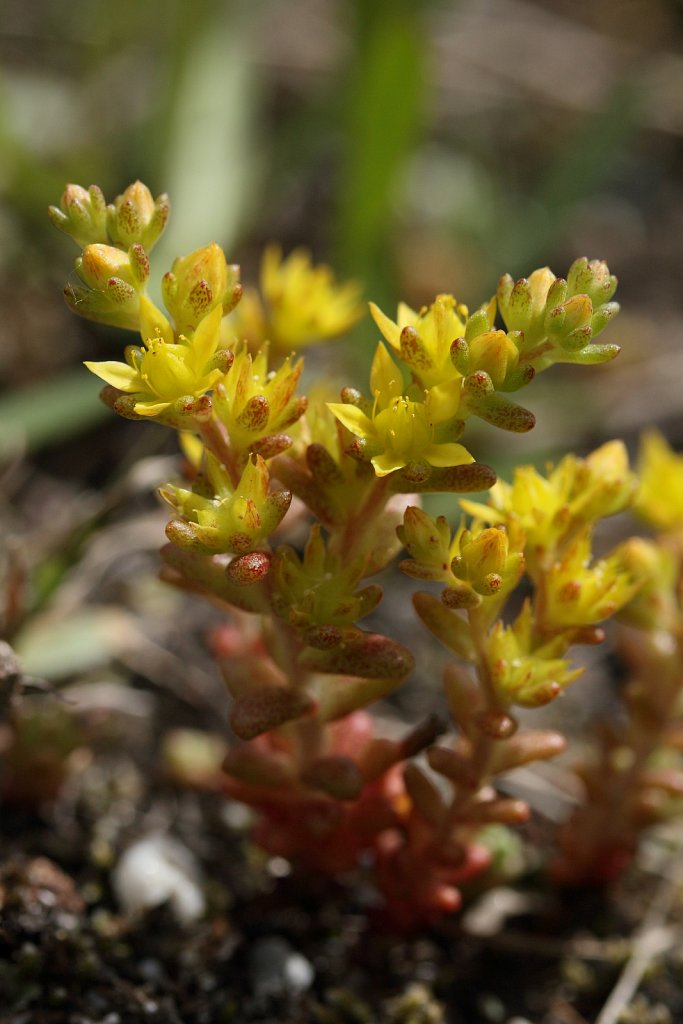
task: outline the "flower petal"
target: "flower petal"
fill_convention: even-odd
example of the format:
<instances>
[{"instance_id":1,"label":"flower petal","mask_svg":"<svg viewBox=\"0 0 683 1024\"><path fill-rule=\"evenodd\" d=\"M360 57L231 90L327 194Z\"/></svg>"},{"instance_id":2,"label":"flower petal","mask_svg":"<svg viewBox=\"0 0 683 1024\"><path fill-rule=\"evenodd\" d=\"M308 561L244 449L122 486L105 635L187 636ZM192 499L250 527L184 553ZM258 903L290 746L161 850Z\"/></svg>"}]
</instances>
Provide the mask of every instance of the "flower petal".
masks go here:
<instances>
[{"instance_id":1,"label":"flower petal","mask_svg":"<svg viewBox=\"0 0 683 1024\"><path fill-rule=\"evenodd\" d=\"M136 402L134 409L135 413L142 416L154 417L168 408L172 403L168 401L157 401L143 400Z\"/></svg>"},{"instance_id":2,"label":"flower petal","mask_svg":"<svg viewBox=\"0 0 683 1024\"><path fill-rule=\"evenodd\" d=\"M407 460L394 452L390 451L386 451L370 459L377 475L381 477L385 476L404 467Z\"/></svg>"},{"instance_id":3,"label":"flower petal","mask_svg":"<svg viewBox=\"0 0 683 1024\"><path fill-rule=\"evenodd\" d=\"M382 311L376 304L370 302L369 306L371 314L376 324L386 341L397 351L400 349L400 336L401 330L399 326L387 316Z\"/></svg>"},{"instance_id":4,"label":"flower petal","mask_svg":"<svg viewBox=\"0 0 683 1024\"><path fill-rule=\"evenodd\" d=\"M117 361L92 362L87 361L83 364L93 373L107 383L124 392L133 393L140 390L141 382L138 372L125 363Z\"/></svg>"},{"instance_id":5,"label":"flower petal","mask_svg":"<svg viewBox=\"0 0 683 1024\"><path fill-rule=\"evenodd\" d=\"M221 322L223 315L222 305L220 303L200 321L189 342L192 353L192 363L196 371L201 373L206 365L215 353L220 339Z\"/></svg>"},{"instance_id":6,"label":"flower petal","mask_svg":"<svg viewBox=\"0 0 683 1024\"><path fill-rule=\"evenodd\" d=\"M174 333L170 323L165 316L147 296L141 295L139 303L139 311L140 333L143 342L156 337L161 337L168 345L174 342Z\"/></svg>"},{"instance_id":7,"label":"flower petal","mask_svg":"<svg viewBox=\"0 0 683 1024\"><path fill-rule=\"evenodd\" d=\"M379 400L381 408L387 406L393 398L401 396L403 389L402 373L397 365L392 359L384 345L380 343L377 347L371 368L370 379L370 385L373 396L379 393Z\"/></svg>"},{"instance_id":8,"label":"flower petal","mask_svg":"<svg viewBox=\"0 0 683 1024\"><path fill-rule=\"evenodd\" d=\"M423 456L428 463L436 467L449 467L472 463L474 459L464 446L457 443L446 443L448 444L433 445L426 451Z\"/></svg>"},{"instance_id":9,"label":"flower petal","mask_svg":"<svg viewBox=\"0 0 683 1024\"><path fill-rule=\"evenodd\" d=\"M375 435L375 432L372 420L356 406L340 403L327 403L328 408L338 420L354 434L361 437L371 437Z\"/></svg>"}]
</instances>

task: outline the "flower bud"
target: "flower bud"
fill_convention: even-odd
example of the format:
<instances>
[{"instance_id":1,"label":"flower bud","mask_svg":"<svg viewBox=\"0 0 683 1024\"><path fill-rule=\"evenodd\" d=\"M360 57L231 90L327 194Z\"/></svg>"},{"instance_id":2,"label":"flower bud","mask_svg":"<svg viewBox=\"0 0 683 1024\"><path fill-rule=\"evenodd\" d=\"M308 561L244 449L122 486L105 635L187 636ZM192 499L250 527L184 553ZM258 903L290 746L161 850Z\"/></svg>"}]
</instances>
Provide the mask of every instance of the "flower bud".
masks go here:
<instances>
[{"instance_id":1,"label":"flower bud","mask_svg":"<svg viewBox=\"0 0 683 1024\"><path fill-rule=\"evenodd\" d=\"M107 243L106 203L104 196L98 186L92 184L88 190L76 184L68 184L62 195L59 208L50 205L48 213L54 225L61 230L70 235L79 246L85 246L94 243Z\"/></svg>"},{"instance_id":2,"label":"flower bud","mask_svg":"<svg viewBox=\"0 0 683 1024\"><path fill-rule=\"evenodd\" d=\"M536 321L544 314L549 291L556 281L555 275L546 267L534 271L527 279L523 278L514 283L510 275L504 275L499 282L497 294L499 309L508 331L521 331L526 334L534 327Z\"/></svg>"},{"instance_id":3,"label":"flower bud","mask_svg":"<svg viewBox=\"0 0 683 1024\"><path fill-rule=\"evenodd\" d=\"M504 331L488 331L479 335L469 343L470 366L471 370L485 371L490 377L496 390L500 388L508 374L516 368L519 357L517 347Z\"/></svg>"},{"instance_id":4,"label":"flower bud","mask_svg":"<svg viewBox=\"0 0 683 1024\"><path fill-rule=\"evenodd\" d=\"M589 261L585 257L575 260L569 270L567 277L568 295L575 295L584 293L590 298L594 305L598 306L609 301L616 290L617 284L617 277L611 275L607 264L603 261L594 260Z\"/></svg>"},{"instance_id":5,"label":"flower bud","mask_svg":"<svg viewBox=\"0 0 683 1024\"><path fill-rule=\"evenodd\" d=\"M86 287L76 284L68 284L64 291L65 299L72 310L85 318L131 330L137 330L139 326L139 312L140 292L142 285L141 276L144 272L144 264L138 260L132 266L130 254L108 245L96 243L86 246L81 256L75 262L76 272Z\"/></svg>"},{"instance_id":6,"label":"flower bud","mask_svg":"<svg viewBox=\"0 0 683 1024\"><path fill-rule=\"evenodd\" d=\"M90 287L98 291L104 291L111 285L112 279L123 282L132 288L137 285L128 253L109 245L97 243L88 245L84 248L82 256L77 259L75 265L79 277Z\"/></svg>"},{"instance_id":7,"label":"flower bud","mask_svg":"<svg viewBox=\"0 0 683 1024\"><path fill-rule=\"evenodd\" d=\"M155 200L147 186L137 180L131 185L107 207L109 233L114 242L124 248L128 248L134 244L140 244L149 252L161 235L167 222L170 210L168 195L162 194Z\"/></svg>"},{"instance_id":8,"label":"flower bud","mask_svg":"<svg viewBox=\"0 0 683 1024\"><path fill-rule=\"evenodd\" d=\"M172 269L163 277L162 290L165 305L174 318L177 331L183 333L191 332L212 309L221 304L225 313L235 306L241 293L239 282L239 268L234 265L228 265L223 250L214 242L186 256L175 260Z\"/></svg>"},{"instance_id":9,"label":"flower bud","mask_svg":"<svg viewBox=\"0 0 683 1024\"><path fill-rule=\"evenodd\" d=\"M573 296L563 303L551 309L546 316L546 325L549 335L560 345L569 351L581 350L591 339L592 333L591 322L593 311L592 302L588 296L582 294Z\"/></svg>"}]
</instances>

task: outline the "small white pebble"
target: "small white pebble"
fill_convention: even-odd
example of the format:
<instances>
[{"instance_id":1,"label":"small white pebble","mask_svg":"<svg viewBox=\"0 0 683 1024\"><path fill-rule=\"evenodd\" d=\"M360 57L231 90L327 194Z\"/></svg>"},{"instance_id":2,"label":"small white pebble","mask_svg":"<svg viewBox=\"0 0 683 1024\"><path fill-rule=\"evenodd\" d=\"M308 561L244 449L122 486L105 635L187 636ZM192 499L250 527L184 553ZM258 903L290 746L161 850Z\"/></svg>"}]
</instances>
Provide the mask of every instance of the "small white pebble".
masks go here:
<instances>
[{"instance_id":1,"label":"small white pebble","mask_svg":"<svg viewBox=\"0 0 683 1024\"><path fill-rule=\"evenodd\" d=\"M287 941L277 936L268 936L260 939L251 948L249 960L249 973L256 994L261 997L280 994L287 991L294 993L304 992L312 985L315 975L313 965L301 954L295 951Z\"/></svg>"},{"instance_id":2,"label":"small white pebble","mask_svg":"<svg viewBox=\"0 0 683 1024\"><path fill-rule=\"evenodd\" d=\"M284 976L287 988L291 991L297 993L303 992L309 989L313 982L315 976L315 972L311 963L302 954L294 952L289 956L284 966Z\"/></svg>"},{"instance_id":3,"label":"small white pebble","mask_svg":"<svg viewBox=\"0 0 683 1024\"><path fill-rule=\"evenodd\" d=\"M180 925L187 925L199 919L205 911L205 901L200 882L200 873L195 859L188 849L176 840L162 834L155 833L136 841L123 854L113 872L112 883L117 899L126 913L135 916L146 910L167 902Z\"/></svg>"},{"instance_id":4,"label":"small white pebble","mask_svg":"<svg viewBox=\"0 0 683 1024\"><path fill-rule=\"evenodd\" d=\"M461 918L464 929L468 934L480 937L489 937L498 934L503 927L508 917L528 911L532 903L527 895L516 892L508 887L497 887L484 894L474 906Z\"/></svg>"}]
</instances>

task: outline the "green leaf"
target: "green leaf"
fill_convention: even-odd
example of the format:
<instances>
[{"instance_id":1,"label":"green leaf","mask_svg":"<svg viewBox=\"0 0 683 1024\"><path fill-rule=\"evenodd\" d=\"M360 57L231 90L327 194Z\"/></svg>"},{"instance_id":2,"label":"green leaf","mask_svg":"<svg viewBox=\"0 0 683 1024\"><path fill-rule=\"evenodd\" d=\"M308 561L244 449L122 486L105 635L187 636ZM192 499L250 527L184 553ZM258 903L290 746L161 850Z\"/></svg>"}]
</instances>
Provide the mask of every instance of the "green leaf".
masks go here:
<instances>
[{"instance_id":1,"label":"green leaf","mask_svg":"<svg viewBox=\"0 0 683 1024\"><path fill-rule=\"evenodd\" d=\"M68 618L47 613L32 619L29 625L15 638L14 647L25 673L50 680L59 680L107 664L135 641L138 634L133 622L127 613L113 607L99 607L72 613Z\"/></svg>"},{"instance_id":2,"label":"green leaf","mask_svg":"<svg viewBox=\"0 0 683 1024\"><path fill-rule=\"evenodd\" d=\"M62 373L55 379L30 386L0 398L0 458L10 456L26 447L31 451L59 443L81 432L106 418L110 413L100 401L98 395L99 391L91 376L81 369Z\"/></svg>"}]
</instances>

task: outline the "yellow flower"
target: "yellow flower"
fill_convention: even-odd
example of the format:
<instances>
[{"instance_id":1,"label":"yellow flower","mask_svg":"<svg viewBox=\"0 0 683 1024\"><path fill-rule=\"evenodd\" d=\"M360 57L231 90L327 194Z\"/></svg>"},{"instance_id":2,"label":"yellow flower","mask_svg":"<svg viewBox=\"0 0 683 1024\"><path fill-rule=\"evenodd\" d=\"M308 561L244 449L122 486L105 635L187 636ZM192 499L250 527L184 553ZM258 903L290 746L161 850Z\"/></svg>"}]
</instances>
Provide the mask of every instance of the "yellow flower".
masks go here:
<instances>
[{"instance_id":1,"label":"yellow flower","mask_svg":"<svg viewBox=\"0 0 683 1024\"><path fill-rule=\"evenodd\" d=\"M256 443L275 436L298 420L306 408L306 398L293 395L303 368L302 359L293 365L288 357L275 373L268 370L268 357L269 347L267 342L253 358L244 344L237 345L232 367L215 392L213 406L228 429L232 446L240 452L250 451ZM292 439L283 438L284 447L288 447ZM266 451L260 453L267 457Z\"/></svg>"},{"instance_id":2,"label":"yellow flower","mask_svg":"<svg viewBox=\"0 0 683 1024\"><path fill-rule=\"evenodd\" d=\"M524 557L521 550L515 550L506 531L496 527L486 529L476 528L472 530L460 530L456 536L459 552L454 558L451 564L452 571L458 579L468 582L476 592L483 596L502 595L508 592L519 580L524 568ZM515 539L520 549L523 539L517 530Z\"/></svg>"},{"instance_id":3,"label":"yellow flower","mask_svg":"<svg viewBox=\"0 0 683 1024\"><path fill-rule=\"evenodd\" d=\"M449 295L438 295L432 305L416 312L404 303L399 304L397 322L392 321L374 303L370 303L371 313L384 338L415 375L423 387L428 388L454 380L461 376L455 368L451 359L451 346L454 340L465 335L468 309Z\"/></svg>"},{"instance_id":4,"label":"yellow flower","mask_svg":"<svg viewBox=\"0 0 683 1024\"><path fill-rule=\"evenodd\" d=\"M430 391L426 393L424 402L414 401L403 394L403 384L400 371L383 346L379 344L373 361L370 382L375 401L368 415L358 406L340 403L330 403L328 407L342 424L361 440L364 456L370 459L377 475L381 477L412 464L426 463L435 467L450 467L473 462L473 457L461 444L440 440L439 426L446 423L443 403L433 401Z\"/></svg>"},{"instance_id":5,"label":"yellow flower","mask_svg":"<svg viewBox=\"0 0 683 1024\"><path fill-rule=\"evenodd\" d=\"M499 620L486 638L486 655L490 670L491 681L502 699L524 707L537 707L551 702L572 682L582 674L583 668L574 669L562 655L567 648L563 640L552 641L541 648L534 649L533 628L533 618L530 605L527 601L512 627L506 626Z\"/></svg>"},{"instance_id":6,"label":"yellow flower","mask_svg":"<svg viewBox=\"0 0 683 1024\"><path fill-rule=\"evenodd\" d=\"M359 302L361 287L354 281L338 284L331 269L325 265L312 265L310 253L303 249L296 249L284 259L279 245L269 245L264 252L261 270L261 282L262 302L254 290L249 290L245 296L246 302L238 307L228 327L238 339L246 338L253 344L259 344L268 339L276 352L287 352L344 334L362 317L363 309Z\"/></svg>"},{"instance_id":7,"label":"yellow flower","mask_svg":"<svg viewBox=\"0 0 683 1024\"><path fill-rule=\"evenodd\" d=\"M667 544L659 544L641 537L632 537L621 546L620 551L624 568L642 583L634 598L620 611L620 620L660 635L667 633L675 634L679 627L681 612L678 583L680 559L672 551Z\"/></svg>"},{"instance_id":8,"label":"yellow flower","mask_svg":"<svg viewBox=\"0 0 683 1024\"><path fill-rule=\"evenodd\" d=\"M252 456L247 462L237 487L232 488L227 473L208 451L205 456L206 476L215 493L213 497L207 497L194 491L170 485L161 489L160 494L183 518L171 521L167 528L168 538L180 546L207 552L243 554L251 551L268 537L282 520L291 502L291 492L282 489L269 494L269 476L265 461L258 455Z\"/></svg>"},{"instance_id":9,"label":"yellow flower","mask_svg":"<svg viewBox=\"0 0 683 1024\"><path fill-rule=\"evenodd\" d=\"M636 513L649 524L659 530L670 531L683 529L683 456L674 452L661 434L656 431L649 431L642 438L638 468L640 484L635 506Z\"/></svg>"},{"instance_id":10,"label":"yellow flower","mask_svg":"<svg viewBox=\"0 0 683 1024\"><path fill-rule=\"evenodd\" d=\"M154 325L154 335L145 339L143 347L129 346L126 350L126 363L115 361L84 363L88 368L107 383L136 399L134 410L137 415L154 417L179 400L190 396L196 398L211 390L225 373L225 361L217 366L215 360L220 332L221 308L217 307L203 319L189 339L181 336L175 341L169 323L144 297L141 301L145 323Z\"/></svg>"},{"instance_id":11,"label":"yellow flower","mask_svg":"<svg viewBox=\"0 0 683 1024\"><path fill-rule=\"evenodd\" d=\"M400 563L400 568L409 575L419 579L447 582L460 598L466 596L461 584L465 584L481 596L504 595L517 583L524 567L524 559L521 550L523 539L517 530L514 537L510 538L505 530L500 528L483 529L479 524L469 531L462 524L452 537L448 522L443 515L434 520L418 507L409 507L404 514L404 522L397 532L411 558ZM447 593L445 599L448 604L454 595Z\"/></svg>"},{"instance_id":12,"label":"yellow flower","mask_svg":"<svg viewBox=\"0 0 683 1024\"><path fill-rule=\"evenodd\" d=\"M585 526L622 510L630 504L637 487L637 477L629 470L627 450L621 441L611 441L600 447L584 459L569 455L554 467L549 465L545 476L529 465L516 468L512 485L499 480L491 490L490 504L485 506L465 500L461 501L462 508L481 520L495 524L518 522L527 537L527 551L530 561L564 544Z\"/></svg>"},{"instance_id":13,"label":"yellow flower","mask_svg":"<svg viewBox=\"0 0 683 1024\"><path fill-rule=\"evenodd\" d=\"M557 629L578 628L594 625L613 615L633 597L639 588L641 582L628 571L625 559L619 549L604 559L591 563L591 532L587 528L567 550L562 558L551 567L546 578L546 594L543 629Z\"/></svg>"}]
</instances>

